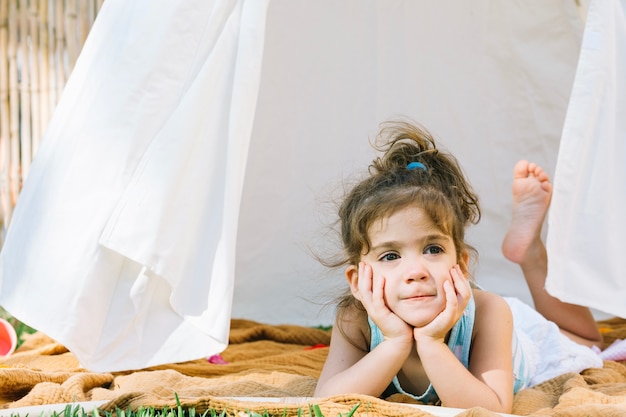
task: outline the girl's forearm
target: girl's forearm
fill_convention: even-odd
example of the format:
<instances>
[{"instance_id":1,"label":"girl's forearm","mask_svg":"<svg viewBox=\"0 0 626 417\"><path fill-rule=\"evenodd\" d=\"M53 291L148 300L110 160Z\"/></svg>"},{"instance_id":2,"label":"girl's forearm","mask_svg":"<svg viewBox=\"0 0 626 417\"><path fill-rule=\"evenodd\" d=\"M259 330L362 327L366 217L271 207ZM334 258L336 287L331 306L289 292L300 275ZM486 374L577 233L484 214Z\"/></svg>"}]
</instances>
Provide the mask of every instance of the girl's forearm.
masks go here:
<instances>
[{"instance_id":1,"label":"girl's forearm","mask_svg":"<svg viewBox=\"0 0 626 417\"><path fill-rule=\"evenodd\" d=\"M431 340L433 341L417 341L417 351L425 371L440 399L443 406L461 408L482 407L492 411L510 413L512 408L512 397L513 387L510 388L510 395L506 395L507 390L503 389L500 395L485 383L474 376L456 357L444 342Z\"/></svg>"},{"instance_id":2,"label":"girl's forearm","mask_svg":"<svg viewBox=\"0 0 626 417\"><path fill-rule=\"evenodd\" d=\"M338 373L317 387L315 393L316 398L347 393L355 393L376 396L381 395L399 371L409 355L412 348L412 342L408 343L404 341L392 340L384 340L376 348L367 354L352 366Z\"/></svg>"}]
</instances>

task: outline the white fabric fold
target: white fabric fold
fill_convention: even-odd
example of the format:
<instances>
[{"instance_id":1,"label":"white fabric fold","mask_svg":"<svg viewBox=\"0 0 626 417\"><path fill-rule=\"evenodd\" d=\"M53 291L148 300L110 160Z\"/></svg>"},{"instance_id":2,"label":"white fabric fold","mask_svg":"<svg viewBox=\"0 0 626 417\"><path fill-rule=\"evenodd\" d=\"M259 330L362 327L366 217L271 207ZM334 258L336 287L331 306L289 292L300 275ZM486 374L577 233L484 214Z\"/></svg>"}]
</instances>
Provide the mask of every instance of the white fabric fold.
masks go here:
<instances>
[{"instance_id":1,"label":"white fabric fold","mask_svg":"<svg viewBox=\"0 0 626 417\"><path fill-rule=\"evenodd\" d=\"M626 280L621 263L626 247L624 236L626 232L626 119L626 25L626 0L591 0L589 7L580 56L562 135L555 174L554 191L548 224L547 246L549 255L549 267L546 289L553 295L566 302L585 305L613 315L626 317Z\"/></svg>"},{"instance_id":2,"label":"white fabric fold","mask_svg":"<svg viewBox=\"0 0 626 417\"><path fill-rule=\"evenodd\" d=\"M220 352L227 346L232 300L238 215L249 140L253 122L260 77L268 0L180 0L163 2L107 0L99 14L60 101L17 204L0 260L0 304L21 320L63 343L75 354L83 366L94 371L118 371L201 358Z\"/></svg>"}]
</instances>

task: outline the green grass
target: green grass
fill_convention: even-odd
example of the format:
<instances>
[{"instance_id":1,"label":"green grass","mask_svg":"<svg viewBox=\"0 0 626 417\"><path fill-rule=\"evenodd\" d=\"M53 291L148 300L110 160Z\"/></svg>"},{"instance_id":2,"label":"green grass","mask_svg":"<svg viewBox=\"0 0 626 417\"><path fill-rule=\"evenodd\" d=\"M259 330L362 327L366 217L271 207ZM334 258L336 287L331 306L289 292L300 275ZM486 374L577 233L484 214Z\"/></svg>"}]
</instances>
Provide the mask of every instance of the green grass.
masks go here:
<instances>
[{"instance_id":1,"label":"green grass","mask_svg":"<svg viewBox=\"0 0 626 417\"><path fill-rule=\"evenodd\" d=\"M8 321L14 328L18 337L17 346L18 347L24 342L23 335L31 334L37 331L36 330L28 326L9 314L4 308L0 307L0 317Z\"/></svg>"},{"instance_id":2,"label":"green grass","mask_svg":"<svg viewBox=\"0 0 626 417\"><path fill-rule=\"evenodd\" d=\"M141 407L136 410L123 410L118 408L114 411L100 411L96 409L89 412L85 411L80 405L67 405L62 412L52 412L51 417L286 417L286 411L281 414L271 414L266 411L262 413L258 413L253 411L230 413L225 410L210 409L202 413L196 413L194 408L185 408L181 405L177 395L176 396L177 407L173 408L166 407L159 409L149 407L145 408ZM325 417L318 405L309 405L307 409L299 408L297 417ZM341 413L336 417L352 417L361 404L357 403L348 413ZM21 416L16 413L12 413L10 417L39 417L37 416Z\"/></svg>"},{"instance_id":3,"label":"green grass","mask_svg":"<svg viewBox=\"0 0 626 417\"><path fill-rule=\"evenodd\" d=\"M318 325L320 326L315 326L314 328L325 331L331 331L333 326L331 325Z\"/></svg>"}]
</instances>

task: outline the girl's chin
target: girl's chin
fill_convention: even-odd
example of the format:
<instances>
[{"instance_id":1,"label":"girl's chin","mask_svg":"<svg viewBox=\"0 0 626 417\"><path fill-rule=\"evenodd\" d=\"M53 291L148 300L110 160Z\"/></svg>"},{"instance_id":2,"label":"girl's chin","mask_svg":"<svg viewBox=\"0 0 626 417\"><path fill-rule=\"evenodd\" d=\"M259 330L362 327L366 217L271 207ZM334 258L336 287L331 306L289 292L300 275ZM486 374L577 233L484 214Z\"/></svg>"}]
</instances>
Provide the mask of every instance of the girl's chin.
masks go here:
<instances>
[{"instance_id":1,"label":"girl's chin","mask_svg":"<svg viewBox=\"0 0 626 417\"><path fill-rule=\"evenodd\" d=\"M431 321L428 321L424 322L406 322L414 328L420 328L425 326L429 324L430 322Z\"/></svg>"},{"instance_id":2,"label":"girl's chin","mask_svg":"<svg viewBox=\"0 0 626 417\"><path fill-rule=\"evenodd\" d=\"M404 317L400 315L398 316L403 319L405 322L413 327L419 328L425 326L434 320L437 315L437 314L434 315L426 317L422 316L416 318L414 314L412 317Z\"/></svg>"},{"instance_id":3,"label":"girl's chin","mask_svg":"<svg viewBox=\"0 0 626 417\"><path fill-rule=\"evenodd\" d=\"M445 308L445 302L435 299L431 299L424 302L412 302L402 303L396 306L392 311L405 322L413 327L422 327L433 321Z\"/></svg>"}]
</instances>

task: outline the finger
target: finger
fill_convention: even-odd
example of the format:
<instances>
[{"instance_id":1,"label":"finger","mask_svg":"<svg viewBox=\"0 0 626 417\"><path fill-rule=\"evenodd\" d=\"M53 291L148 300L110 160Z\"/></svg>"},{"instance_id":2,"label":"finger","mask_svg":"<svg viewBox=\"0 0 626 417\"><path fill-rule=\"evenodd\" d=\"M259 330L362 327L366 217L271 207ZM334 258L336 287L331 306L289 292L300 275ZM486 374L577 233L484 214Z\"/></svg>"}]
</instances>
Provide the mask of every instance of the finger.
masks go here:
<instances>
[{"instance_id":1,"label":"finger","mask_svg":"<svg viewBox=\"0 0 626 417\"><path fill-rule=\"evenodd\" d=\"M451 270L451 275L455 289L460 296L464 299L469 297L471 293L471 288L469 284L469 280L464 276L459 266L460 265L455 265Z\"/></svg>"},{"instance_id":2,"label":"finger","mask_svg":"<svg viewBox=\"0 0 626 417\"><path fill-rule=\"evenodd\" d=\"M446 298L446 307L444 311L447 310L452 311L456 311L458 304L458 302L454 285L450 280L444 282L443 286Z\"/></svg>"},{"instance_id":3,"label":"finger","mask_svg":"<svg viewBox=\"0 0 626 417\"><path fill-rule=\"evenodd\" d=\"M456 265L451 268L450 273L452 283L454 286L457 296L462 298L469 292L469 288L466 280L457 265Z\"/></svg>"},{"instance_id":4,"label":"finger","mask_svg":"<svg viewBox=\"0 0 626 417\"><path fill-rule=\"evenodd\" d=\"M372 289L372 284L371 269L368 269L366 264L363 262L359 262L358 273L358 287L360 292L364 294L371 293Z\"/></svg>"},{"instance_id":5,"label":"finger","mask_svg":"<svg viewBox=\"0 0 626 417\"><path fill-rule=\"evenodd\" d=\"M363 289L366 299L364 304L367 311L371 314L376 314L375 311L385 310L386 304L384 300L384 277L376 276L373 272L371 265L363 263L360 269L365 281L366 281L363 285Z\"/></svg>"},{"instance_id":6,"label":"finger","mask_svg":"<svg viewBox=\"0 0 626 417\"><path fill-rule=\"evenodd\" d=\"M382 308L386 306L384 291L385 285L385 278L381 276L373 276L372 283L373 287L372 288L373 304L378 308Z\"/></svg>"},{"instance_id":7,"label":"finger","mask_svg":"<svg viewBox=\"0 0 626 417\"><path fill-rule=\"evenodd\" d=\"M464 309L465 309L471 297L471 288L469 284L469 280L465 278L458 265L451 270L451 275L453 280L455 284L457 303L457 310L460 315Z\"/></svg>"}]
</instances>

